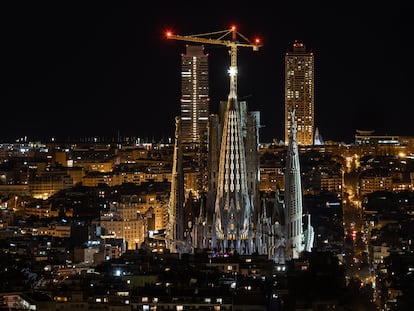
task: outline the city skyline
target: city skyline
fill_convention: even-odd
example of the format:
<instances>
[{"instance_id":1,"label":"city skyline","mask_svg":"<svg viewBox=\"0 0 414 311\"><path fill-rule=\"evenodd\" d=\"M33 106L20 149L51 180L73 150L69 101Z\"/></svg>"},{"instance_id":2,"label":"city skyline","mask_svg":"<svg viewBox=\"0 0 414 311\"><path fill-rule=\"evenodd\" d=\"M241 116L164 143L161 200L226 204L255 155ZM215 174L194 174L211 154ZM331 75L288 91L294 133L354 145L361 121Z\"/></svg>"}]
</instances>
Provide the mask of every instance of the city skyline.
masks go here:
<instances>
[{"instance_id":1,"label":"city skyline","mask_svg":"<svg viewBox=\"0 0 414 311\"><path fill-rule=\"evenodd\" d=\"M261 111L263 127L260 131L261 141L282 140L284 133L284 55L296 39L302 41L315 55L315 124L324 140L353 142L356 129L373 129L377 135L414 135L410 127L410 116L407 112L410 79L404 69L404 58L399 56L408 54L411 48L403 42L404 17L398 2L392 6L360 4L350 2L345 4L313 5L308 3L284 4L272 11L266 4L255 11L248 7L210 7L201 12L192 12L189 8L149 6L142 16L143 10L136 2L107 5L88 4L67 6L61 3L28 3L24 5L6 4L2 11L6 13L2 23L4 31L2 72L4 89L1 93L2 109L2 130L0 141L10 140L26 135L30 138L76 138L88 136L135 136L150 138L174 137L175 116L180 115L180 59L185 50L185 43L166 40L164 33L168 28L182 35L224 30L235 24L241 33L251 38L260 35L264 46L257 52L239 50L238 97L247 100L251 109ZM227 71L230 62L226 47L206 46L210 65L210 110L216 113L220 101L227 98L229 85Z\"/></svg>"}]
</instances>

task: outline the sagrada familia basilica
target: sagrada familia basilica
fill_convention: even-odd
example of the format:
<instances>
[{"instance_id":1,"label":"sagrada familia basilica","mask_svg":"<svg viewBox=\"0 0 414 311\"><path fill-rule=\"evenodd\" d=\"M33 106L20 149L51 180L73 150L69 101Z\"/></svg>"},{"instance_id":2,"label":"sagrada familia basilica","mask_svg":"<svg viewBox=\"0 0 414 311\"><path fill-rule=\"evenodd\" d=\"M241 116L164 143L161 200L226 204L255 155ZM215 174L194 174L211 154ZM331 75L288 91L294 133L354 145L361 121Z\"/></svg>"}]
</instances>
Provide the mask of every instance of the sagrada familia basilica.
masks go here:
<instances>
[{"instance_id":1,"label":"sagrada familia basilica","mask_svg":"<svg viewBox=\"0 0 414 311\"><path fill-rule=\"evenodd\" d=\"M230 88L227 101L220 101L219 113L210 115L208 122L208 135L205 151L205 159L202 163L206 187L197 211L187 207L192 204L184 185L184 173L182 131L182 121L180 117L176 117L176 125L172 180L169 216L169 226L166 231L166 242L171 252L191 253L197 250L210 250L222 253L255 254L266 255L277 264L282 264L289 260L298 258L303 251L310 251L313 243L313 229L310 225L309 215L304 228L302 205L302 193L298 146L296 140L296 123L291 123L284 178L284 191L276 193L275 202L271 207L263 203L259 190L260 173L259 144L260 113L256 111L248 111L247 101L239 101L237 97L237 71L236 62L232 59L230 70ZM295 120L295 111L291 110L291 120Z\"/></svg>"},{"instance_id":2,"label":"sagrada familia basilica","mask_svg":"<svg viewBox=\"0 0 414 311\"><path fill-rule=\"evenodd\" d=\"M240 254L265 254L276 263L283 264L286 260L297 259L303 251L311 251L313 240L313 229L308 218L306 229L304 228L302 206L302 193L298 147L296 141L296 126L294 122L292 124L287 152L283 193L277 193L275 203L270 209L261 202L259 191L259 162L258 141L259 125L258 112L248 112L246 102L237 100L235 90L231 90L227 102L221 102L222 107L220 115L211 115L209 124L210 132L207 167L208 187L206 199L200 206L198 215L193 215L190 220L185 212L186 198L184 187L182 152L180 141L180 119L176 120L176 139L174 155L173 177L170 206L170 226L167 232L167 239L171 252L192 252L196 249L208 249L220 252L236 252Z\"/></svg>"}]
</instances>

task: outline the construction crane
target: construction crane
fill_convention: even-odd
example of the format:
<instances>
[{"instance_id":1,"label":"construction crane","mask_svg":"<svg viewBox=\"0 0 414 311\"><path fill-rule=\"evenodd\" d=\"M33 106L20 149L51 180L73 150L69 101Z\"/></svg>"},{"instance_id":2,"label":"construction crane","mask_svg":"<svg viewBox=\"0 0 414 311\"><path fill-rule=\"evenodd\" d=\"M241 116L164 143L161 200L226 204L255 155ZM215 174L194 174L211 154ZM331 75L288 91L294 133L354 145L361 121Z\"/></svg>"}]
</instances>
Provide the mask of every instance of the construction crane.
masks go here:
<instances>
[{"instance_id":1,"label":"construction crane","mask_svg":"<svg viewBox=\"0 0 414 311\"><path fill-rule=\"evenodd\" d=\"M168 30L166 34L167 39L172 39L191 42L216 45L223 45L229 47L230 61L230 66L228 71L230 78L230 87L229 98L237 99L237 75L238 71L237 66L237 53L238 47L248 47L253 49L253 51L258 51L262 45L259 39L255 39L254 44L246 37L237 31L234 25L230 29L214 32L191 35L175 35Z\"/></svg>"}]
</instances>

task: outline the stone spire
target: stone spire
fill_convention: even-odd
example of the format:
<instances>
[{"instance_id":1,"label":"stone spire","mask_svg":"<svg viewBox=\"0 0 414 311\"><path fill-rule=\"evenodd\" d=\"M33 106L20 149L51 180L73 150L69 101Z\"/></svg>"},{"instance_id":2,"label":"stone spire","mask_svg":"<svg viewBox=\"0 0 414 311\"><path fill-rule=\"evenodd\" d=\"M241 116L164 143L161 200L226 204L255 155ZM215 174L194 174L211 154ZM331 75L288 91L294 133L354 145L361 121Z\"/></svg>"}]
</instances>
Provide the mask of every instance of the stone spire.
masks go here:
<instances>
[{"instance_id":1,"label":"stone spire","mask_svg":"<svg viewBox=\"0 0 414 311\"><path fill-rule=\"evenodd\" d=\"M229 96L226 109L224 116L220 152L218 172L217 189L214 209L213 232L212 237L213 247L223 251L236 251L241 254L249 254L253 252L253 245L252 220L253 208L250 198L248 186L247 182L248 178L247 173L245 148L242 127L243 120L240 107L236 98Z\"/></svg>"},{"instance_id":2,"label":"stone spire","mask_svg":"<svg viewBox=\"0 0 414 311\"><path fill-rule=\"evenodd\" d=\"M286 259L289 260L299 258L300 254L304 249L304 241L302 216L302 190L300 170L299 155L296 139L296 131L295 110L291 110L291 120L293 120L290 131L289 141L287 153L287 162L285 176L285 193L284 197L285 205L286 246Z\"/></svg>"}]
</instances>

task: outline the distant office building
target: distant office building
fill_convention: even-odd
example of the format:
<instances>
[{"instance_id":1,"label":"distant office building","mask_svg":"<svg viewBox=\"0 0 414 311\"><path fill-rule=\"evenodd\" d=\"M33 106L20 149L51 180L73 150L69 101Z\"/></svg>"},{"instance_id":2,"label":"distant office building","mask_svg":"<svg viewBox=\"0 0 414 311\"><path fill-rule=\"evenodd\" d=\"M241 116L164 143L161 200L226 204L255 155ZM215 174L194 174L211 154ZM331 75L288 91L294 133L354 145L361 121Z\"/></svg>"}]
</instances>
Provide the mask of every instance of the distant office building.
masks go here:
<instances>
[{"instance_id":1,"label":"distant office building","mask_svg":"<svg viewBox=\"0 0 414 311\"><path fill-rule=\"evenodd\" d=\"M364 174L360 177L359 186L359 194L362 196L375 192L380 191L391 191L392 189L393 182L391 177L386 174L382 174L378 172L377 173L377 174L373 172L368 172L371 174Z\"/></svg>"},{"instance_id":2,"label":"distant office building","mask_svg":"<svg viewBox=\"0 0 414 311\"><path fill-rule=\"evenodd\" d=\"M292 123L290 111L295 110L295 115L297 127L296 139L298 145L312 145L314 142L314 133L315 129L314 122L314 56L312 52L307 51L304 44L296 41L293 45L293 51L288 51L285 55L285 144L288 144L289 140L290 131Z\"/></svg>"},{"instance_id":3,"label":"distant office building","mask_svg":"<svg viewBox=\"0 0 414 311\"><path fill-rule=\"evenodd\" d=\"M204 54L204 47L187 45L186 49L186 53L181 56L181 109L182 143L192 143L199 145L206 142L207 138L207 128L209 112L209 82L208 59L208 55Z\"/></svg>"},{"instance_id":4,"label":"distant office building","mask_svg":"<svg viewBox=\"0 0 414 311\"><path fill-rule=\"evenodd\" d=\"M373 135L375 131L373 130L358 130L357 128L355 136L355 144L358 145L392 145L396 146L401 144L400 140L400 136L394 135Z\"/></svg>"}]
</instances>

